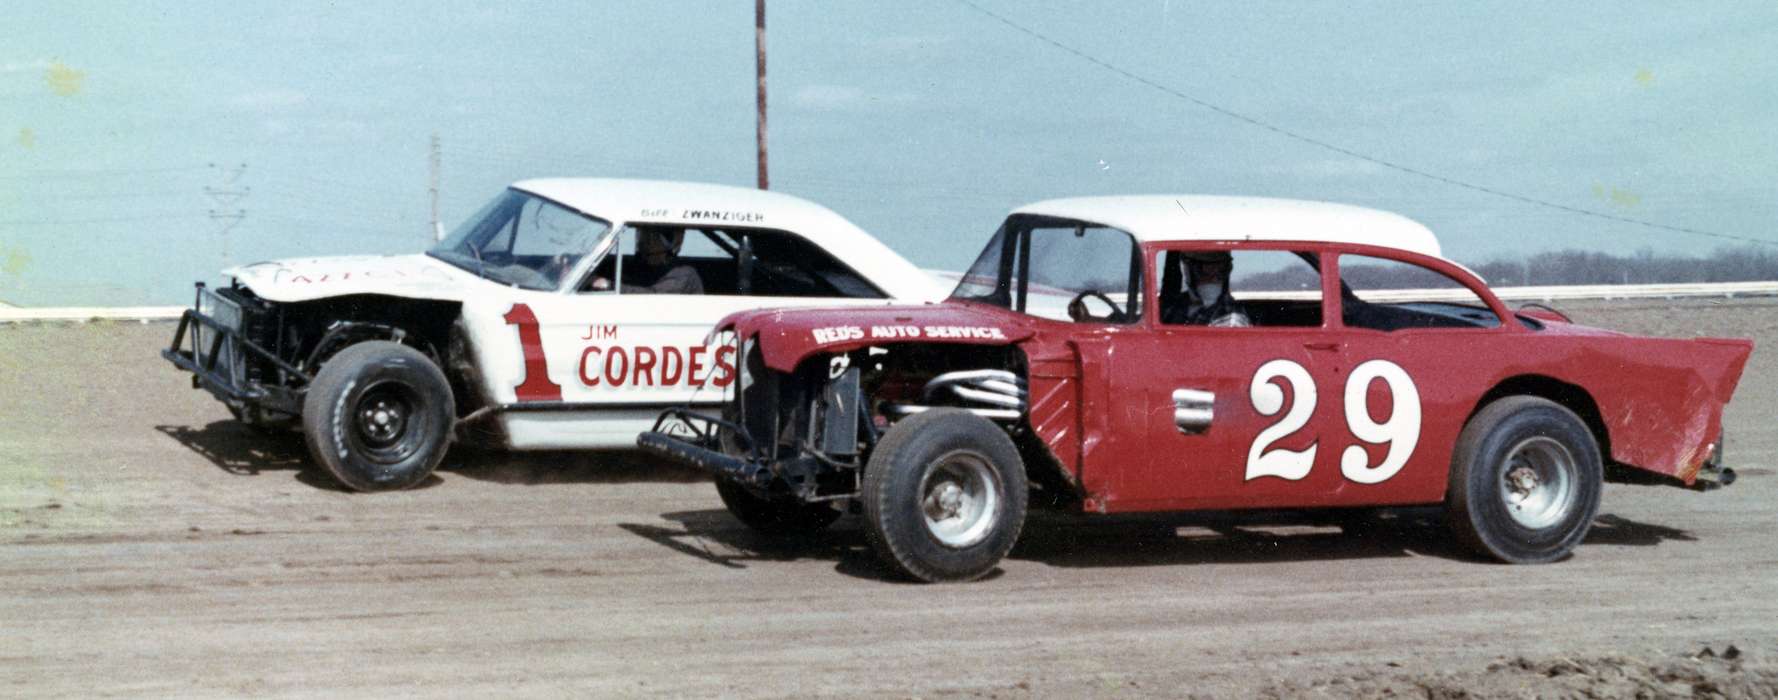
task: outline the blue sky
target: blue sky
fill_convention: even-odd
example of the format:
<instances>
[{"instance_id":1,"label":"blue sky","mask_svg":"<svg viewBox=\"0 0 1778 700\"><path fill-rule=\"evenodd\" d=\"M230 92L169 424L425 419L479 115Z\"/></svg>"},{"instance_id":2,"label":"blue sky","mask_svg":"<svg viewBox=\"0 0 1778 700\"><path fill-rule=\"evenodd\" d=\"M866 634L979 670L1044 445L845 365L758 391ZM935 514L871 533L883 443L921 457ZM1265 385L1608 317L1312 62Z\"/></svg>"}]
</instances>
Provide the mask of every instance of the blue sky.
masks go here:
<instances>
[{"instance_id":1,"label":"blue sky","mask_svg":"<svg viewBox=\"0 0 1778 700\"><path fill-rule=\"evenodd\" d=\"M442 216L448 228L511 181L541 175L633 176L753 184L752 2L505 3L498 7L443 3L33 3L8 9L0 33L0 300L26 305L182 303L193 279L214 279L224 260L221 205L204 188L246 189L245 217L225 235L233 262L302 255L414 252L428 245L427 155L432 134L443 142ZM1480 185L1624 217L1778 242L1778 48L1778 4L1524 3L1197 3L1157 0L1111 4L974 0L1010 20L1183 94L1354 151ZM1705 252L1728 242L1578 216L1418 178L1271 133L1144 86L1018 32L954 0L870 3L771 0L768 25L772 186L822 203L849 217L922 266L961 269L1009 208L1042 198L1089 194L1176 192L1265 195L1339 201L1399 211L1434 228L1451 256L1472 261L1569 247L1613 251Z\"/></svg>"}]
</instances>

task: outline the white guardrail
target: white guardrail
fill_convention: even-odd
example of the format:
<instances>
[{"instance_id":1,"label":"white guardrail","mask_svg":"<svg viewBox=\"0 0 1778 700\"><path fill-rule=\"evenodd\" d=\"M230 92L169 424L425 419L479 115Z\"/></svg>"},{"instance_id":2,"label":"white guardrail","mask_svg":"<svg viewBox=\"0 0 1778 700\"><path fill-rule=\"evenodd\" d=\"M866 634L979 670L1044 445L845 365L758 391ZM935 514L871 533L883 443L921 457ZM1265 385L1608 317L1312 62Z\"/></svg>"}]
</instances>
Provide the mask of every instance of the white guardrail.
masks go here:
<instances>
[{"instance_id":1,"label":"white guardrail","mask_svg":"<svg viewBox=\"0 0 1778 700\"><path fill-rule=\"evenodd\" d=\"M1754 282L1650 284L1632 285L1585 285L1496 287L1491 289L1501 300L1509 302L1543 302L1569 300L1660 299L1762 297L1778 296L1778 281ZM1424 300L1429 301L1474 299L1474 295L1465 289L1439 289L1435 290L1379 290L1359 293L1359 297L1372 301Z\"/></svg>"},{"instance_id":2,"label":"white guardrail","mask_svg":"<svg viewBox=\"0 0 1778 700\"><path fill-rule=\"evenodd\" d=\"M1778 297L1778 281L1770 282L1696 283L1627 285L1590 285L1501 287L1492 289L1503 301L1514 302L1583 300ZM0 306L0 323L46 322L129 321L143 322L176 320L187 307L181 306L97 307L16 307ZM1433 301L1474 299L1471 293L1463 289L1417 290L1379 290L1360 293L1361 298L1378 302L1415 300ZM1302 293L1267 293L1261 294L1269 299L1302 295Z\"/></svg>"},{"instance_id":3,"label":"white guardrail","mask_svg":"<svg viewBox=\"0 0 1778 700\"><path fill-rule=\"evenodd\" d=\"M137 321L142 322L176 320L187 307L183 306L97 307L12 307L0 306L0 324L43 321L61 322L112 321Z\"/></svg>"}]
</instances>

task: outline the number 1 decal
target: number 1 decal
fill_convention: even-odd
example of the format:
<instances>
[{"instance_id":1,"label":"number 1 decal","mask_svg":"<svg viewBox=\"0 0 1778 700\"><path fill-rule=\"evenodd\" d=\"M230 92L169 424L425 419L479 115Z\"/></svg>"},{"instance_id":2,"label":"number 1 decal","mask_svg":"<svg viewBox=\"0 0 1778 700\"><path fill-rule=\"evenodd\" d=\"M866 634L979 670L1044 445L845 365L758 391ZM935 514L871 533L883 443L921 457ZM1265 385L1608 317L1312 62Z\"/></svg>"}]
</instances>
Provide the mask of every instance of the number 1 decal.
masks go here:
<instances>
[{"instance_id":1,"label":"number 1 decal","mask_svg":"<svg viewBox=\"0 0 1778 700\"><path fill-rule=\"evenodd\" d=\"M542 344L539 321L529 306L522 303L515 303L502 318L508 324L516 327L521 349L525 374L522 382L514 387L517 401L562 401L561 386L548 377L547 360Z\"/></svg>"},{"instance_id":2,"label":"number 1 decal","mask_svg":"<svg viewBox=\"0 0 1778 700\"><path fill-rule=\"evenodd\" d=\"M1389 445L1383 461L1375 466L1369 465L1369 454L1363 445L1349 445L1341 454L1341 474L1348 480L1363 484L1377 484L1391 478L1402 469L1416 448L1422 421L1421 407L1416 385L1404 369L1391 361L1376 359L1359 364L1345 382L1343 406L1347 425L1352 434L1365 443ZM1315 442L1303 451L1266 448L1307 425L1317 401L1317 391L1307 370L1299 363L1283 358L1264 363L1256 372L1250 384L1249 396L1255 410L1263 416L1274 416L1284 411L1285 393L1273 380L1282 379L1291 386L1293 404L1280 420L1258 433L1248 453L1245 480L1273 476L1295 481L1305 478L1311 471L1318 446ZM1392 408L1389 418L1379 423L1369 413L1369 387L1380 378L1390 391Z\"/></svg>"}]
</instances>

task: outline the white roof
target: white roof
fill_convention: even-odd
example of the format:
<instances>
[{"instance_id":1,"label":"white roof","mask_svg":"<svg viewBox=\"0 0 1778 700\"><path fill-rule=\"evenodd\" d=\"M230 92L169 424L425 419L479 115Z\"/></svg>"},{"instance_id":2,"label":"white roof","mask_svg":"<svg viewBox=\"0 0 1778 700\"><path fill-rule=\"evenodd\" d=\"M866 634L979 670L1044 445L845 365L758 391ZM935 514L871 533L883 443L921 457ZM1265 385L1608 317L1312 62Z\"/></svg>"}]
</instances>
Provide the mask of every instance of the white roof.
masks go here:
<instances>
[{"instance_id":1,"label":"white roof","mask_svg":"<svg viewBox=\"0 0 1778 700\"><path fill-rule=\"evenodd\" d=\"M943 298L949 291L881 242L840 215L816 203L785 194L749 188L690 182L595 178L552 178L519 181L512 186L620 225L631 223L649 223L712 227L763 228L793 232L818 245L895 298L916 301Z\"/></svg>"},{"instance_id":2,"label":"white roof","mask_svg":"<svg viewBox=\"0 0 1778 700\"><path fill-rule=\"evenodd\" d=\"M1442 258L1440 245L1429 228L1398 214L1343 204L1271 198L1193 195L1140 195L1068 198L1043 201L1017 208L1013 213L1042 215L1082 220L1122 229L1142 242L1185 241L1305 241L1362 244L1393 248Z\"/></svg>"}]
</instances>

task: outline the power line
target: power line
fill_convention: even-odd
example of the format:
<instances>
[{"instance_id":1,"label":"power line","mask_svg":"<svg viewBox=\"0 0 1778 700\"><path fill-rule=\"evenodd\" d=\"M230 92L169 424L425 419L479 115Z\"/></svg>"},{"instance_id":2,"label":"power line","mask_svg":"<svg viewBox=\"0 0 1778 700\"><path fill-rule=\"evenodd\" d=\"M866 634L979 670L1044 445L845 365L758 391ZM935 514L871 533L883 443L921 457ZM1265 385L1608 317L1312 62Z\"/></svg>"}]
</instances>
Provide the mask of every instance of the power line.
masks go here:
<instances>
[{"instance_id":1,"label":"power line","mask_svg":"<svg viewBox=\"0 0 1778 700\"><path fill-rule=\"evenodd\" d=\"M259 216L270 221L310 229L351 232L392 239L408 240L408 236L396 224L386 228L379 228L340 223L336 221L324 221L261 213Z\"/></svg>"},{"instance_id":2,"label":"power line","mask_svg":"<svg viewBox=\"0 0 1778 700\"><path fill-rule=\"evenodd\" d=\"M162 198L190 196L190 191L139 191L137 192L79 193L65 193L57 192L45 195L33 195L28 198L32 201L81 201L153 197Z\"/></svg>"},{"instance_id":3,"label":"power line","mask_svg":"<svg viewBox=\"0 0 1778 700\"><path fill-rule=\"evenodd\" d=\"M1766 245L1778 246L1778 241L1734 235L1664 224L1577 207L1460 180L1363 153L1268 122L1188 94L1093 56L1049 36L1021 25L970 0L953 0L958 3L1034 39L1129 80L1191 103L1204 109L1283 137L1400 172L1456 187L1533 205L1600 219L1671 232Z\"/></svg>"},{"instance_id":4,"label":"power line","mask_svg":"<svg viewBox=\"0 0 1778 700\"><path fill-rule=\"evenodd\" d=\"M535 168L539 165L565 171L572 176L590 169L611 171L612 176L635 175L676 179L695 179L698 175L685 168L661 167L656 164L554 149L549 154L535 151L527 152L520 149L482 146L477 148L459 149L454 157L475 163L516 169ZM821 170L787 168L781 162L777 168L782 179L800 184L820 184L894 187L920 192L968 193L989 197L1002 197L1020 200L1026 194L977 188L936 187L927 181L905 181L862 179L851 177L825 178L817 174Z\"/></svg>"},{"instance_id":5,"label":"power line","mask_svg":"<svg viewBox=\"0 0 1778 700\"><path fill-rule=\"evenodd\" d=\"M96 177L147 174L160 174L208 170L210 165L198 166L128 169L45 169L31 170L16 174L0 175L1 180L26 180L48 178L75 177Z\"/></svg>"},{"instance_id":6,"label":"power line","mask_svg":"<svg viewBox=\"0 0 1778 700\"><path fill-rule=\"evenodd\" d=\"M258 177L265 178L274 181L297 182L331 189L341 194L383 196L399 198L424 196L424 190L419 188L410 189L336 179L310 177L288 172L275 172L263 171L258 173Z\"/></svg>"},{"instance_id":7,"label":"power line","mask_svg":"<svg viewBox=\"0 0 1778 700\"><path fill-rule=\"evenodd\" d=\"M108 223L135 223L182 220L195 220L203 216L187 213L167 213L163 214L75 219L4 220L0 220L0 226L54 226Z\"/></svg>"}]
</instances>

